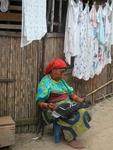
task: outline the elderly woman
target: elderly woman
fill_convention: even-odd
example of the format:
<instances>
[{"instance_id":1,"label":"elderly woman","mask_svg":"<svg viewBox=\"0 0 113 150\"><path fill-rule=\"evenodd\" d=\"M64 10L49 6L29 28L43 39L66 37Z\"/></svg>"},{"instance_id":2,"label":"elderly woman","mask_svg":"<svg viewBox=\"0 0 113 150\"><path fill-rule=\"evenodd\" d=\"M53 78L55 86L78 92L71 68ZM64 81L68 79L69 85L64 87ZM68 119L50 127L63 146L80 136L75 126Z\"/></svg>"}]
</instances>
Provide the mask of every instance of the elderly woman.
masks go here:
<instances>
[{"instance_id":1,"label":"elderly woman","mask_svg":"<svg viewBox=\"0 0 113 150\"><path fill-rule=\"evenodd\" d=\"M44 77L43 77L38 86L36 97L37 102L39 107L43 109L44 114L43 116L46 122L51 122L51 120L55 120L53 116L52 115L52 111L58 106L64 103L70 103L68 104L75 103L80 103L84 101L85 100L81 98L74 94L73 88L69 86L63 78L64 76L64 74L67 68L67 64L61 59L58 58L54 59L50 62L45 71ZM90 128L89 124L88 123L90 120L91 119L89 114L83 107L76 112L75 111L71 117L72 118L66 119L60 118L56 119L57 124L58 124L63 132L64 137L66 141L67 141L69 145L75 148L84 148L84 146L75 138L80 135L88 129Z\"/></svg>"}]
</instances>

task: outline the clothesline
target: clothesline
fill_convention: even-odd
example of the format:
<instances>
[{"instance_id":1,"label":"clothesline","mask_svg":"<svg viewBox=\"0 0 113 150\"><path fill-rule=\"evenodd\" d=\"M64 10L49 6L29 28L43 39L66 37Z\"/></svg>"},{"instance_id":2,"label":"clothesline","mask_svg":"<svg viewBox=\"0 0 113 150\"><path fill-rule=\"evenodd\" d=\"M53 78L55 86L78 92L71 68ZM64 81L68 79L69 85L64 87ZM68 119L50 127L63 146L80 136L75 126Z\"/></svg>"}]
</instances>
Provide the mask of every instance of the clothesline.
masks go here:
<instances>
[{"instance_id":1,"label":"clothesline","mask_svg":"<svg viewBox=\"0 0 113 150\"><path fill-rule=\"evenodd\" d=\"M92 3L90 2L95 3L93 2L97 3L96 0L87 0L87 2L85 2L86 3ZM103 3L109 2L107 3L112 3L112 0L105 0L107 1ZM85 3L83 2L85 1L82 0L75 0L75 2L81 1L82 2Z\"/></svg>"},{"instance_id":2,"label":"clothesline","mask_svg":"<svg viewBox=\"0 0 113 150\"><path fill-rule=\"evenodd\" d=\"M102 4L97 4L96 0L95 2L94 0L91 4L90 1L84 2L81 0L75 0L77 1L73 0L77 3L80 2L83 4L83 11L84 9L88 4L89 8L89 12L91 10L92 6L96 6L95 7L97 11L100 6L103 8L107 5L105 4L109 4L110 7L112 7L112 0L108 0Z\"/></svg>"},{"instance_id":3,"label":"clothesline","mask_svg":"<svg viewBox=\"0 0 113 150\"><path fill-rule=\"evenodd\" d=\"M110 0L108 0L102 4L97 4L97 2L95 1L92 2L92 5L99 6L103 6L103 7L107 4L105 3L109 3L111 6L112 1ZM90 6L90 1L87 1L87 3L85 3L81 0L80 1L84 4L89 4Z\"/></svg>"}]
</instances>

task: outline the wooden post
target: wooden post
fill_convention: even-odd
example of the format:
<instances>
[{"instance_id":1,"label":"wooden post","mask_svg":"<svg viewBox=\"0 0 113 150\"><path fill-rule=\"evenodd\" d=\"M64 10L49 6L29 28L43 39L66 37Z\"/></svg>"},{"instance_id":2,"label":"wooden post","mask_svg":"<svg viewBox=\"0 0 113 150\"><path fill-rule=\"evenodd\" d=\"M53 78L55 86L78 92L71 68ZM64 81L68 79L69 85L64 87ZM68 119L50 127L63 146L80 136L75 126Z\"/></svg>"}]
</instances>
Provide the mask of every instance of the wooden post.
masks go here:
<instances>
[{"instance_id":1,"label":"wooden post","mask_svg":"<svg viewBox=\"0 0 113 150\"><path fill-rule=\"evenodd\" d=\"M51 15L51 19L50 28L50 32L53 32L53 28L54 18L54 12L55 4L55 0L52 0L52 4Z\"/></svg>"},{"instance_id":2,"label":"wooden post","mask_svg":"<svg viewBox=\"0 0 113 150\"><path fill-rule=\"evenodd\" d=\"M49 22L49 18L51 10L51 6L52 0L48 0L47 13L47 24Z\"/></svg>"},{"instance_id":3,"label":"wooden post","mask_svg":"<svg viewBox=\"0 0 113 150\"><path fill-rule=\"evenodd\" d=\"M59 0L59 22L58 31L61 32L61 27L62 15L62 0Z\"/></svg>"}]
</instances>

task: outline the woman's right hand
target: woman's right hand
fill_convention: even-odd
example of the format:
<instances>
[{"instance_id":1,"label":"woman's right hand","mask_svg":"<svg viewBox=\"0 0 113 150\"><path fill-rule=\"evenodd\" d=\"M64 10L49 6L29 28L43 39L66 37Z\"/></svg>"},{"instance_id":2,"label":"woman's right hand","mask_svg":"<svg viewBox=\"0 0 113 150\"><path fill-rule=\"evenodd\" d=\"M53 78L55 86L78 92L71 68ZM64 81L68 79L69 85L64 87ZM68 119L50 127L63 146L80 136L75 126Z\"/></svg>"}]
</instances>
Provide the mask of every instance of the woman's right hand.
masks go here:
<instances>
[{"instance_id":1,"label":"woman's right hand","mask_svg":"<svg viewBox=\"0 0 113 150\"><path fill-rule=\"evenodd\" d=\"M38 104L41 109L46 109L48 107L48 103L43 102L41 102L39 103Z\"/></svg>"},{"instance_id":2,"label":"woman's right hand","mask_svg":"<svg viewBox=\"0 0 113 150\"><path fill-rule=\"evenodd\" d=\"M48 108L53 111L56 107L57 106L53 103L48 103Z\"/></svg>"},{"instance_id":3,"label":"woman's right hand","mask_svg":"<svg viewBox=\"0 0 113 150\"><path fill-rule=\"evenodd\" d=\"M39 104L40 108L45 109L49 109L53 111L55 109L56 105L54 103L50 103L40 102Z\"/></svg>"}]
</instances>

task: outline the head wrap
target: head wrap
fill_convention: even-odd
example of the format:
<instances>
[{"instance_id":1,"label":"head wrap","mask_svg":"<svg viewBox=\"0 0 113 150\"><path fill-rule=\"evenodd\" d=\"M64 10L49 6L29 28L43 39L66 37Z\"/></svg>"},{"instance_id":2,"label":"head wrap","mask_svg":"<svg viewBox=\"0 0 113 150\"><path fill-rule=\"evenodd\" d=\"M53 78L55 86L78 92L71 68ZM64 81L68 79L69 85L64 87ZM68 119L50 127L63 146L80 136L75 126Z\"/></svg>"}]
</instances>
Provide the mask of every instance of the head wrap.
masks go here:
<instances>
[{"instance_id":1,"label":"head wrap","mask_svg":"<svg viewBox=\"0 0 113 150\"><path fill-rule=\"evenodd\" d=\"M44 73L45 75L49 73L54 69L60 69L67 68L67 65L62 59L58 58L54 58L56 59L52 59L46 68Z\"/></svg>"}]
</instances>

